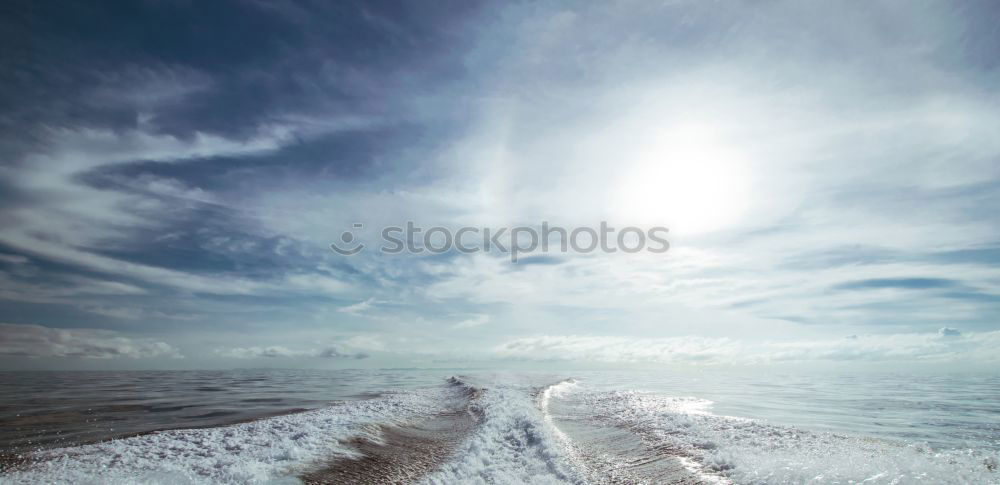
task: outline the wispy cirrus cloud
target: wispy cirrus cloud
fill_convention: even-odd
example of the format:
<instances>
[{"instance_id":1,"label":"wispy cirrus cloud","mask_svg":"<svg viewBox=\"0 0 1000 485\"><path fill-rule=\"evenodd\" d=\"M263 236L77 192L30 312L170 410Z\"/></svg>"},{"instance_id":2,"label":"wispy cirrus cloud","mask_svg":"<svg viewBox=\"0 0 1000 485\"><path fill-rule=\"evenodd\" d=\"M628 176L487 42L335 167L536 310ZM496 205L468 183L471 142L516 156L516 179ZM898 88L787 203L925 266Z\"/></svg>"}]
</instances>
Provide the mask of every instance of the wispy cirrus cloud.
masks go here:
<instances>
[{"instance_id":1,"label":"wispy cirrus cloud","mask_svg":"<svg viewBox=\"0 0 1000 485\"><path fill-rule=\"evenodd\" d=\"M124 30L105 22L114 6L95 3L67 9L26 1L0 22L13 75L0 80L0 310L46 326L114 328L138 342L154 331L191 346L190 356L314 358L325 352L313 342L358 338L329 356L369 351L389 364L396 349L432 354L455 348L499 346L512 359L557 348L566 357L717 362L741 353L761 359L743 338L761 338L770 359L800 355L804 347L829 358L889 355L891 347L932 358L996 330L1000 302L998 221L990 209L1000 204L1000 119L995 82L997 33L984 6L896 8L874 2L850 11L823 3L720 6L704 2L561 4L476 4L421 6L237 3L209 7L155 2L136 5ZM357 221L367 224L358 239L377 237L379 228L409 220L429 226L593 225L604 219L616 226L661 222L670 227L671 250L666 255L550 254L527 258L518 267L484 254L334 256L327 245ZM943 326L964 329L937 349L933 331ZM243 42L201 43L203 29Z\"/></svg>"},{"instance_id":2,"label":"wispy cirrus cloud","mask_svg":"<svg viewBox=\"0 0 1000 485\"><path fill-rule=\"evenodd\" d=\"M477 314L456 323L450 328L457 329L466 329L473 328L485 325L491 321L491 317L486 314Z\"/></svg>"},{"instance_id":3,"label":"wispy cirrus cloud","mask_svg":"<svg viewBox=\"0 0 1000 485\"><path fill-rule=\"evenodd\" d=\"M370 309L376 304L376 300L374 298L370 298L363 301L353 304L338 308L337 311L341 313L345 313L353 315L359 315L365 312Z\"/></svg>"}]
</instances>

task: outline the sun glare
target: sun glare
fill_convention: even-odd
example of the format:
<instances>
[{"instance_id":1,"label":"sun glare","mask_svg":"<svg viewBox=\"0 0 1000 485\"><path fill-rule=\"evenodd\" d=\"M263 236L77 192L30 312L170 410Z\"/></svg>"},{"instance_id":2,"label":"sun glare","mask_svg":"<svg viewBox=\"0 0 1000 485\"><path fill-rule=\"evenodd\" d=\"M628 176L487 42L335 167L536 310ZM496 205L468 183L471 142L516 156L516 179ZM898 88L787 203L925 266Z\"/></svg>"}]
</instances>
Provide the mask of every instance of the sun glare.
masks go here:
<instances>
[{"instance_id":1,"label":"sun glare","mask_svg":"<svg viewBox=\"0 0 1000 485\"><path fill-rule=\"evenodd\" d=\"M618 183L615 204L619 217L634 224L649 225L665 225L678 234L700 233L718 230L736 222L746 206L748 183L745 172L745 163L739 153L721 143L711 130L700 126L689 126L667 131L654 137L648 145L640 149Z\"/></svg>"}]
</instances>

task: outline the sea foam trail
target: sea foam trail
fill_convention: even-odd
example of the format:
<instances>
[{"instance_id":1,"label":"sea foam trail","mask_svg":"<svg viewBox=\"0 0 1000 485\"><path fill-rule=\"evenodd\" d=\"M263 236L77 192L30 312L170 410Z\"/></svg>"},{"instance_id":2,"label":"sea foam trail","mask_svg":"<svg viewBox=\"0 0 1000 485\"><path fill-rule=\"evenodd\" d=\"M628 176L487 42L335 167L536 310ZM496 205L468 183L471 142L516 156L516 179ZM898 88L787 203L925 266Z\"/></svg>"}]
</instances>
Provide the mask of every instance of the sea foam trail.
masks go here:
<instances>
[{"instance_id":1,"label":"sea foam trail","mask_svg":"<svg viewBox=\"0 0 1000 485\"><path fill-rule=\"evenodd\" d=\"M360 437L378 442L380 426L404 424L440 413L442 403L456 398L456 390L450 386L446 389L390 394L372 400L345 402L316 410L216 428L172 430L76 447L46 450L34 453L27 464L0 476L0 484L64 483L85 484L143 483L148 484L259 483L299 483L294 474L305 472L318 462L335 457L356 457L360 453L349 444Z\"/></svg>"},{"instance_id":2,"label":"sea foam trail","mask_svg":"<svg viewBox=\"0 0 1000 485\"><path fill-rule=\"evenodd\" d=\"M345 402L317 410L217 428L166 431L95 444L36 452L23 465L0 476L0 484L41 483L332 483L416 483L443 484L724 483L774 484L787 483L1000 483L995 450L934 450L926 445L815 432L753 420L713 414L710 400L628 391L592 391L570 379L539 388L537 378L506 376L489 380L454 377L442 389L390 394L365 401Z\"/></svg>"},{"instance_id":3,"label":"sea foam trail","mask_svg":"<svg viewBox=\"0 0 1000 485\"><path fill-rule=\"evenodd\" d=\"M693 398L676 398L636 392L592 392L573 396L576 405L588 412L595 421L612 423L633 433L649 446L667 449L686 456L705 471L741 484L826 483L898 484L905 483L1000 483L997 467L998 457L995 452L980 450L934 450L925 445L814 432L747 419L714 415L709 410L711 402Z\"/></svg>"},{"instance_id":4,"label":"sea foam trail","mask_svg":"<svg viewBox=\"0 0 1000 485\"><path fill-rule=\"evenodd\" d=\"M581 390L576 380L569 379L544 389L540 396L539 405L545 420L553 429L570 459L590 484L708 484L731 483L724 478L708 471L682 450L676 448L651 446L629 430L603 420L594 420L592 410L565 404L573 403L572 396Z\"/></svg>"},{"instance_id":5,"label":"sea foam trail","mask_svg":"<svg viewBox=\"0 0 1000 485\"><path fill-rule=\"evenodd\" d=\"M472 434L459 448L452 459L435 472L425 477L421 483L434 484L506 484L510 483L543 484L585 483L584 478L574 466L551 426L546 421L536 402L538 389L495 381L487 386L477 385L481 393L474 405L481 418L479 425Z\"/></svg>"},{"instance_id":6,"label":"sea foam trail","mask_svg":"<svg viewBox=\"0 0 1000 485\"><path fill-rule=\"evenodd\" d=\"M374 440L367 436L356 437L349 444L363 456L335 458L298 476L307 484L351 483L384 484L412 483L438 467L452 457L456 449L467 437L482 418L476 406L481 391L453 376L447 382L456 392L455 398L444 403L443 409L432 415L401 425L383 424L379 426L378 440Z\"/></svg>"}]
</instances>

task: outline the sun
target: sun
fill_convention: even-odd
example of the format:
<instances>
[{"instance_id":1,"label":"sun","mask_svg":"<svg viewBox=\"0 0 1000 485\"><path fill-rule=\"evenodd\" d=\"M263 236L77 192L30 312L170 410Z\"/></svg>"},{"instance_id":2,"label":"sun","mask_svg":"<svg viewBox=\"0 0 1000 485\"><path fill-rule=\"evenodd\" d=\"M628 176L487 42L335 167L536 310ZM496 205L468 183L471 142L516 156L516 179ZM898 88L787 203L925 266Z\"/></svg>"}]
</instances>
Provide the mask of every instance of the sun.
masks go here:
<instances>
[{"instance_id":1,"label":"sun","mask_svg":"<svg viewBox=\"0 0 1000 485\"><path fill-rule=\"evenodd\" d=\"M746 161L738 151L726 146L708 127L691 125L667 130L650 137L649 143L639 147L630 165L625 168L616 186L613 207L617 216L631 224L642 225L664 225L676 234L692 234L716 231L736 223L747 205L748 185Z\"/></svg>"}]
</instances>

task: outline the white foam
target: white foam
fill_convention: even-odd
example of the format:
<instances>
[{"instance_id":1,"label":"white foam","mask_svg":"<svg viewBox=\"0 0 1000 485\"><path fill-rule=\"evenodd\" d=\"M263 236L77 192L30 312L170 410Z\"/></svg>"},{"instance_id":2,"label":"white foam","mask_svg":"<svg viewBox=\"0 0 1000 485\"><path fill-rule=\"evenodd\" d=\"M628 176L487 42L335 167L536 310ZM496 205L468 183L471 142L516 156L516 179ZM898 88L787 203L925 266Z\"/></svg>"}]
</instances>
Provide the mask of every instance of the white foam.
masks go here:
<instances>
[{"instance_id":1,"label":"white foam","mask_svg":"<svg viewBox=\"0 0 1000 485\"><path fill-rule=\"evenodd\" d=\"M459 449L454 458L439 470L424 479L424 483L494 484L498 483L549 484L582 483L582 479L563 452L553 428L546 421L530 394L523 389L499 385L484 390L477 403L483 417L479 427Z\"/></svg>"},{"instance_id":2,"label":"white foam","mask_svg":"<svg viewBox=\"0 0 1000 485\"><path fill-rule=\"evenodd\" d=\"M570 379L544 389L540 396L539 406L547 422L553 429L563 448L578 470L586 474L589 482L598 483L646 483L642 477L633 476L623 472L621 458L617 460L604 451L597 453L599 466L594 468L593 463L589 464L580 454L584 453L594 459L594 449L582 449L566 434L557 425L549 409L551 401L555 399L566 399L571 393L579 392L583 389L576 380ZM676 398L666 403L667 407L676 413L695 414L707 414L713 402L697 398ZM706 471L701 463L684 456L675 456L681 466L692 476L698 478L699 483L732 483L723 477ZM631 461L640 457L625 457L625 461Z\"/></svg>"},{"instance_id":3,"label":"white foam","mask_svg":"<svg viewBox=\"0 0 1000 485\"><path fill-rule=\"evenodd\" d=\"M572 464L575 469L585 473L589 472L586 465L579 455L572 441L555 423L549 408L552 398L564 397L578 388L578 382L572 379L569 379L547 387L540 393L539 400L539 408L541 412L545 423L551 431L563 453Z\"/></svg>"},{"instance_id":4,"label":"white foam","mask_svg":"<svg viewBox=\"0 0 1000 485\"><path fill-rule=\"evenodd\" d=\"M674 398L634 392L592 393L582 397L600 418L617 422L639 434L645 441L688 451L691 464L705 472L730 479L737 483L857 483L878 484L923 483L1000 483L1000 476L992 470L1000 457L994 452L979 450L933 450L925 445L813 432L751 420L712 415L705 403L689 398Z\"/></svg>"},{"instance_id":5,"label":"white foam","mask_svg":"<svg viewBox=\"0 0 1000 485\"><path fill-rule=\"evenodd\" d=\"M590 476L578 458L571 438L560 431L549 413L549 405L573 403L586 419L604 420L634 433L652 449L680 450L677 457L692 473L724 483L1000 483L1000 476L992 470L1000 460L995 452L980 450L933 450L925 445L814 432L747 419L719 416L712 413L710 400L632 392L591 392L570 380L548 387L533 397L531 385L495 381L482 391L458 379L451 379L453 385L441 390L394 394L372 400L343 403L313 411L218 428L169 431L107 442L35 453L30 467L0 476L0 483L147 483L151 484L252 483L297 483L295 476L326 459L356 455L344 442L359 435L377 440L377 424L401 424L437 413L451 400L477 396L474 405L483 419L447 463L423 479L423 483L517 483L540 484L585 483Z\"/></svg>"},{"instance_id":6,"label":"white foam","mask_svg":"<svg viewBox=\"0 0 1000 485\"><path fill-rule=\"evenodd\" d=\"M357 454L342 443L349 438L364 435L377 440L377 423L399 423L435 412L444 400L455 397L453 389L415 393L398 393L371 400L341 403L321 409L218 428L174 430L76 447L47 450L33 454L34 461L27 469L15 471L0 477L0 483L52 483L97 484L134 483L157 484L246 483L296 483L294 475L320 460Z\"/></svg>"}]
</instances>

